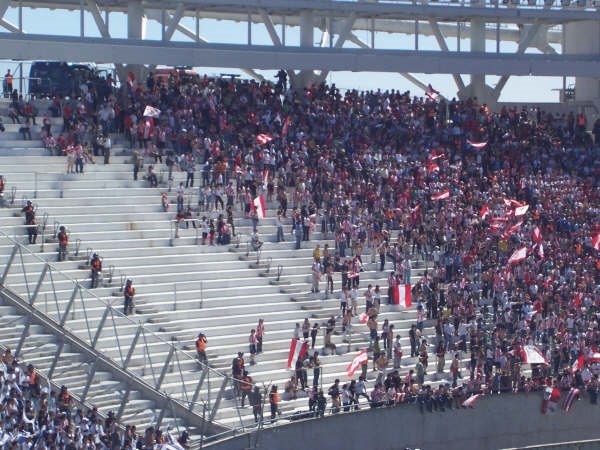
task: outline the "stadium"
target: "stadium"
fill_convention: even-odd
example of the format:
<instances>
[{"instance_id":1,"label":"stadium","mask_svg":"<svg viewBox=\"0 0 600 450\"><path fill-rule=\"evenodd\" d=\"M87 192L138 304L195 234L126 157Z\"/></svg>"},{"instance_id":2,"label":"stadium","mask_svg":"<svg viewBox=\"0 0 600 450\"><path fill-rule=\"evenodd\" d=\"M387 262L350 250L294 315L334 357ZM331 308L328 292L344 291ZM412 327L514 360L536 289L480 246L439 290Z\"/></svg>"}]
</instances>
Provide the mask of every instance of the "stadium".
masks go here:
<instances>
[{"instance_id":1,"label":"stadium","mask_svg":"<svg viewBox=\"0 0 600 450\"><path fill-rule=\"evenodd\" d=\"M306 449L584 449L599 449L598 400L600 365L600 89L600 18L595 0L352 1L348 0L0 0L0 243L0 449Z\"/></svg>"}]
</instances>

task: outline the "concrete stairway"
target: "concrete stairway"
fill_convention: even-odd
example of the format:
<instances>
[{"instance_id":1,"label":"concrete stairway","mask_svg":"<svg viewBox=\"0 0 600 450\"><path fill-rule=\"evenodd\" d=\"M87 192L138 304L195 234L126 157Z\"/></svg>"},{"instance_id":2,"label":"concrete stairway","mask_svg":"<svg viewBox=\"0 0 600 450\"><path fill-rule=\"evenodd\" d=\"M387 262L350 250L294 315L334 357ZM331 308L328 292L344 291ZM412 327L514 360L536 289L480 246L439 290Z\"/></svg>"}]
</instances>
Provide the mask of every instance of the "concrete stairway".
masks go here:
<instances>
[{"instance_id":1,"label":"concrete stairway","mask_svg":"<svg viewBox=\"0 0 600 450\"><path fill-rule=\"evenodd\" d=\"M92 249L103 257L105 270L110 264L116 268L113 285L93 289L98 299L87 306L86 313L89 321L99 321L105 310L104 302L120 307L123 299L118 291L120 274L133 279L137 294L134 321L120 323L118 330L105 330L99 338L98 347L107 355L117 359L121 357L114 338L131 343L140 322L149 330L183 350L192 350L195 337L200 330L208 336L210 364L216 369L229 373L231 360L239 350L247 353L247 337L260 318L266 319L265 352L258 356L256 366L247 366L255 382L282 385L292 374L285 366L294 325L308 317L311 323L322 323L332 314L339 315L339 301L320 294L310 294L310 269L314 245L334 244L315 232L301 250L294 250L291 242L275 243L274 212L272 208L258 226L264 243L259 267L255 264L254 255L245 256L245 245L251 232L250 221L236 217L236 231L240 236L240 246L196 246L197 236L193 229L179 231L180 237L171 242L173 212L163 213L160 206L160 189L147 188L144 181L133 182L130 166L124 157L114 157L110 165L87 165L85 175L65 175L63 157L0 157L0 173L5 174L8 188L17 186L17 199L31 198L36 190L39 213L48 212L49 223L65 224L71 235L71 242L81 239L81 249ZM347 379L345 367L368 341L367 327L355 320L350 346L344 342L340 329L333 339L339 354L322 356L324 387L336 378ZM80 269L81 261L67 261L52 264L65 275L54 280L54 290L42 285L36 302L39 309L64 310L72 293L72 283L66 276L87 284L88 270ZM181 395L181 384L191 384L199 378L198 364L191 358L178 362L180 369L166 374L160 390ZM416 310L397 311L383 304L379 318L380 325L386 317L402 336L403 345L408 348L408 329L416 316ZM39 243L28 247L35 255L24 255L26 272L38 275L45 265L39 258L55 261L54 245L47 243L42 254ZM0 230L19 239L24 237L23 218L14 216L18 208L0 210ZM221 423L237 426L240 420L234 401L226 395L214 418ZM363 255L367 267L361 275L361 291L369 284L386 286L386 275L377 271L369 255ZM26 296L29 286L17 269L7 276L6 285L15 292ZM152 361L159 366L168 359L168 347L157 340L148 344ZM79 311L66 325L77 334L88 333L85 317ZM200 399L216 394L221 386L221 379L210 379L201 388ZM0 243L0 269L4 266L13 246L5 240ZM147 361L144 354L133 354L130 364L141 374ZM284 411L306 405L306 399L284 402ZM415 366L415 359L403 358L403 372ZM243 423L253 422L250 409L240 412ZM274 274L278 265L283 267L282 279L276 284ZM184 177L184 173L175 173L175 186ZM422 265L412 272L418 278L422 272ZM339 274L336 274L336 290L340 289ZM316 347L321 348L323 342L320 334ZM434 331L428 326L424 334L431 335ZM32 175L38 171L37 187ZM149 381L156 375L144 375ZM286 226L287 240L290 226Z\"/></svg>"}]
</instances>

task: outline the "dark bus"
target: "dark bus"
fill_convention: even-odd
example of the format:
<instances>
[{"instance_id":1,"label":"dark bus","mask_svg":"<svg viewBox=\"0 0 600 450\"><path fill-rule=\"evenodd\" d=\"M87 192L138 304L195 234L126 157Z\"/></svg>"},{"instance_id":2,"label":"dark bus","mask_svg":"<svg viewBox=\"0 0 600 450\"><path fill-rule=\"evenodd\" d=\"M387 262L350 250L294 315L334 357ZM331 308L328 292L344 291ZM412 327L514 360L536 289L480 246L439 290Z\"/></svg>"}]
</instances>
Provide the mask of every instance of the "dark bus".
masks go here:
<instances>
[{"instance_id":1,"label":"dark bus","mask_svg":"<svg viewBox=\"0 0 600 450\"><path fill-rule=\"evenodd\" d=\"M75 97L80 94L79 87L82 82L93 79L95 73L95 69L89 65L83 64L69 64L65 62L41 61L34 61L30 67L29 94L37 97L68 96Z\"/></svg>"}]
</instances>

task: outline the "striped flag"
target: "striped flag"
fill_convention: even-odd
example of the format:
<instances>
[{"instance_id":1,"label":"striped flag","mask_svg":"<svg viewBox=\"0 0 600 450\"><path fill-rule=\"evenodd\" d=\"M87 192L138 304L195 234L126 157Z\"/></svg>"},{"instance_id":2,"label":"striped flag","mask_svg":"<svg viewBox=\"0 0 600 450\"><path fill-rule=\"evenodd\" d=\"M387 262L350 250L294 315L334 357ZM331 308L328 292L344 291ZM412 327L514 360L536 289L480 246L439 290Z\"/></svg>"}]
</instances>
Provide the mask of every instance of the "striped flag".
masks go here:
<instances>
[{"instance_id":1,"label":"striped flag","mask_svg":"<svg viewBox=\"0 0 600 450\"><path fill-rule=\"evenodd\" d=\"M523 223L523 221L521 221L507 228L505 232L503 233L502 237L505 238L506 238L515 233L518 231Z\"/></svg>"},{"instance_id":2,"label":"striped flag","mask_svg":"<svg viewBox=\"0 0 600 450\"><path fill-rule=\"evenodd\" d=\"M539 227L538 226L534 226L534 227L532 230L532 237L533 241L539 244L542 242L542 235Z\"/></svg>"},{"instance_id":3,"label":"striped flag","mask_svg":"<svg viewBox=\"0 0 600 450\"><path fill-rule=\"evenodd\" d=\"M600 232L597 232L594 237L593 235L592 242L592 246L594 250L600 251Z\"/></svg>"},{"instance_id":4,"label":"striped flag","mask_svg":"<svg viewBox=\"0 0 600 450\"><path fill-rule=\"evenodd\" d=\"M527 255L527 249L526 247L522 247L516 250L515 250L511 256L508 261L509 264L515 264L525 259Z\"/></svg>"},{"instance_id":5,"label":"striped flag","mask_svg":"<svg viewBox=\"0 0 600 450\"><path fill-rule=\"evenodd\" d=\"M431 200L439 200L446 199L450 197L450 193L449 189L447 189L437 194L435 194L431 196Z\"/></svg>"},{"instance_id":6,"label":"striped flag","mask_svg":"<svg viewBox=\"0 0 600 450\"><path fill-rule=\"evenodd\" d=\"M480 150L484 148L487 144L489 142L485 141L479 142L472 141L467 139L467 143L474 148L478 150Z\"/></svg>"},{"instance_id":7,"label":"striped flag","mask_svg":"<svg viewBox=\"0 0 600 450\"><path fill-rule=\"evenodd\" d=\"M522 353L523 362L526 364L541 364L548 365L549 363L541 352L538 348L532 345L524 345Z\"/></svg>"},{"instance_id":8,"label":"striped flag","mask_svg":"<svg viewBox=\"0 0 600 450\"><path fill-rule=\"evenodd\" d=\"M363 364L367 362L368 361L368 357L367 350L363 348L348 366L346 367L347 373L349 377L353 377L354 374L357 369Z\"/></svg>"},{"instance_id":9,"label":"striped flag","mask_svg":"<svg viewBox=\"0 0 600 450\"><path fill-rule=\"evenodd\" d=\"M253 205L252 203L253 208L256 212L259 219L264 219L266 216L266 209L264 200L263 196L257 196L253 201Z\"/></svg>"},{"instance_id":10,"label":"striped flag","mask_svg":"<svg viewBox=\"0 0 600 450\"><path fill-rule=\"evenodd\" d=\"M572 371L573 372L577 370L580 370L584 368L585 355L582 353L580 353L578 357L574 362L571 367Z\"/></svg>"},{"instance_id":11,"label":"striped flag","mask_svg":"<svg viewBox=\"0 0 600 450\"><path fill-rule=\"evenodd\" d=\"M487 204L483 206L480 211L480 216L483 221L489 213L489 207Z\"/></svg>"},{"instance_id":12,"label":"striped flag","mask_svg":"<svg viewBox=\"0 0 600 450\"><path fill-rule=\"evenodd\" d=\"M563 403L562 408L565 412L567 412L571 409L574 402L576 400L579 398L581 392L579 389L572 387L566 397Z\"/></svg>"},{"instance_id":13,"label":"striped flag","mask_svg":"<svg viewBox=\"0 0 600 450\"><path fill-rule=\"evenodd\" d=\"M542 243L540 243L537 247L537 253L539 258L542 259L544 258L544 248Z\"/></svg>"},{"instance_id":14,"label":"striped flag","mask_svg":"<svg viewBox=\"0 0 600 450\"><path fill-rule=\"evenodd\" d=\"M273 138L271 135L267 134L261 134L263 133L256 135L256 141L260 144L262 145L267 143L273 140Z\"/></svg>"},{"instance_id":15,"label":"striped flag","mask_svg":"<svg viewBox=\"0 0 600 450\"><path fill-rule=\"evenodd\" d=\"M395 305L398 305L404 308L409 308L412 303L412 299L411 284L400 284L393 286L393 300Z\"/></svg>"},{"instance_id":16,"label":"striped flag","mask_svg":"<svg viewBox=\"0 0 600 450\"><path fill-rule=\"evenodd\" d=\"M267 189L268 182L269 170L268 169L264 169L263 172L263 189Z\"/></svg>"},{"instance_id":17,"label":"striped flag","mask_svg":"<svg viewBox=\"0 0 600 450\"><path fill-rule=\"evenodd\" d=\"M434 102L438 102L439 100L440 95L439 91L435 90L430 83L429 85L428 83L428 87L425 93L425 96L429 99Z\"/></svg>"},{"instance_id":18,"label":"striped flag","mask_svg":"<svg viewBox=\"0 0 600 450\"><path fill-rule=\"evenodd\" d=\"M292 339L289 352L287 364L287 368L295 368L296 362L301 359L307 354L308 350L308 345L307 341L302 342L297 339Z\"/></svg>"},{"instance_id":19,"label":"striped flag","mask_svg":"<svg viewBox=\"0 0 600 450\"><path fill-rule=\"evenodd\" d=\"M462 406L465 407L473 408L474 406L475 401L480 397L483 395L481 394L474 394L476 395L472 395L464 401L463 400Z\"/></svg>"}]
</instances>

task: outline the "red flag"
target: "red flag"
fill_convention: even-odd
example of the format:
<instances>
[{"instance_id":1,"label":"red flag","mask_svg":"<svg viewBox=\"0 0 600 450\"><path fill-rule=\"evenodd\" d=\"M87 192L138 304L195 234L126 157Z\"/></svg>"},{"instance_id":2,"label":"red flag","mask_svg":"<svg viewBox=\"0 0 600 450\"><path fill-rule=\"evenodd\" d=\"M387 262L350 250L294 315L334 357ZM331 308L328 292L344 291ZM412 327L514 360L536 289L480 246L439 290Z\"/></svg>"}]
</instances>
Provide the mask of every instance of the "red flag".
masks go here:
<instances>
[{"instance_id":1,"label":"red flag","mask_svg":"<svg viewBox=\"0 0 600 450\"><path fill-rule=\"evenodd\" d=\"M287 116L284 122L281 133L282 137L283 137L287 136L291 122L291 116Z\"/></svg>"},{"instance_id":2,"label":"red flag","mask_svg":"<svg viewBox=\"0 0 600 450\"><path fill-rule=\"evenodd\" d=\"M295 368L295 365L298 359L302 359L306 355L308 351L308 344L306 340L302 343L297 339L292 339L289 352L287 364L287 368Z\"/></svg>"},{"instance_id":3,"label":"red flag","mask_svg":"<svg viewBox=\"0 0 600 450\"><path fill-rule=\"evenodd\" d=\"M526 247L522 247L516 250L515 250L511 256L508 261L509 264L515 264L525 259L527 255L527 249Z\"/></svg>"},{"instance_id":4,"label":"red flag","mask_svg":"<svg viewBox=\"0 0 600 450\"><path fill-rule=\"evenodd\" d=\"M537 243L537 244L541 244L542 240L542 237L541 232L538 226L534 226L534 227L532 230L532 237L533 241Z\"/></svg>"},{"instance_id":5,"label":"red flag","mask_svg":"<svg viewBox=\"0 0 600 450\"><path fill-rule=\"evenodd\" d=\"M489 213L489 208L487 204L483 206L480 211L480 216L483 221L485 218Z\"/></svg>"},{"instance_id":6,"label":"red flag","mask_svg":"<svg viewBox=\"0 0 600 450\"><path fill-rule=\"evenodd\" d=\"M267 134L260 134L256 136L256 141L260 144L262 145L267 143L273 140L273 138L271 135Z\"/></svg>"},{"instance_id":7,"label":"red flag","mask_svg":"<svg viewBox=\"0 0 600 450\"><path fill-rule=\"evenodd\" d=\"M450 197L450 191L447 189L437 194L431 196L431 200L439 200L446 199Z\"/></svg>"},{"instance_id":8,"label":"red flag","mask_svg":"<svg viewBox=\"0 0 600 450\"><path fill-rule=\"evenodd\" d=\"M435 163L431 163L426 166L426 170L428 174L431 174L432 172L439 171L440 169L439 165Z\"/></svg>"},{"instance_id":9,"label":"red flag","mask_svg":"<svg viewBox=\"0 0 600 450\"><path fill-rule=\"evenodd\" d=\"M523 222L521 221L507 228L505 232L503 233L502 237L505 238L506 238L513 234L519 230Z\"/></svg>"},{"instance_id":10,"label":"red flag","mask_svg":"<svg viewBox=\"0 0 600 450\"><path fill-rule=\"evenodd\" d=\"M361 350L359 353L353 360L346 368L348 376L352 377L357 369L364 363L368 361L368 357L367 350Z\"/></svg>"},{"instance_id":11,"label":"red flag","mask_svg":"<svg viewBox=\"0 0 600 450\"><path fill-rule=\"evenodd\" d=\"M400 284L393 286L393 300L394 304L398 305L404 308L409 308L412 303L412 299L411 284Z\"/></svg>"},{"instance_id":12,"label":"red flag","mask_svg":"<svg viewBox=\"0 0 600 450\"><path fill-rule=\"evenodd\" d=\"M482 396L482 394L474 394L476 395L472 395L468 398L462 403L462 406L465 407L473 408L475 402L478 398Z\"/></svg>"},{"instance_id":13,"label":"red flag","mask_svg":"<svg viewBox=\"0 0 600 450\"><path fill-rule=\"evenodd\" d=\"M264 219L266 216L266 209L264 200L263 196L257 196L253 201L253 205L252 203L253 208L256 212L259 219Z\"/></svg>"},{"instance_id":14,"label":"red flag","mask_svg":"<svg viewBox=\"0 0 600 450\"><path fill-rule=\"evenodd\" d=\"M537 247L537 253L539 257L539 258L543 259L544 257L544 248L542 243L540 243Z\"/></svg>"},{"instance_id":15,"label":"red flag","mask_svg":"<svg viewBox=\"0 0 600 450\"><path fill-rule=\"evenodd\" d=\"M571 368L573 372L577 370L580 370L584 368L584 363L585 357L583 353L580 353L578 357L572 365Z\"/></svg>"},{"instance_id":16,"label":"red flag","mask_svg":"<svg viewBox=\"0 0 600 450\"><path fill-rule=\"evenodd\" d=\"M360 320L361 324L366 324L368 317L366 313L361 313L360 316Z\"/></svg>"},{"instance_id":17,"label":"red flag","mask_svg":"<svg viewBox=\"0 0 600 450\"><path fill-rule=\"evenodd\" d=\"M600 251L600 232L597 232L593 238L592 239L592 246L594 250Z\"/></svg>"},{"instance_id":18,"label":"red flag","mask_svg":"<svg viewBox=\"0 0 600 450\"><path fill-rule=\"evenodd\" d=\"M471 141L467 139L467 143L471 146L478 150L482 149L486 146L488 142L487 141L479 142Z\"/></svg>"},{"instance_id":19,"label":"red flag","mask_svg":"<svg viewBox=\"0 0 600 450\"><path fill-rule=\"evenodd\" d=\"M522 353L523 362L526 364L541 364L548 365L549 363L541 352L538 348L532 345L524 345Z\"/></svg>"},{"instance_id":20,"label":"red flag","mask_svg":"<svg viewBox=\"0 0 600 450\"><path fill-rule=\"evenodd\" d=\"M425 91L425 96L434 102L438 102L439 100L440 93L431 86L431 84L428 84L428 87L426 93Z\"/></svg>"},{"instance_id":21,"label":"red flag","mask_svg":"<svg viewBox=\"0 0 600 450\"><path fill-rule=\"evenodd\" d=\"M269 169L264 169L263 172L263 189L266 189L268 184Z\"/></svg>"},{"instance_id":22,"label":"red flag","mask_svg":"<svg viewBox=\"0 0 600 450\"><path fill-rule=\"evenodd\" d=\"M513 199L503 198L503 200L504 202L507 207L516 208L523 206L525 205L522 203Z\"/></svg>"}]
</instances>

